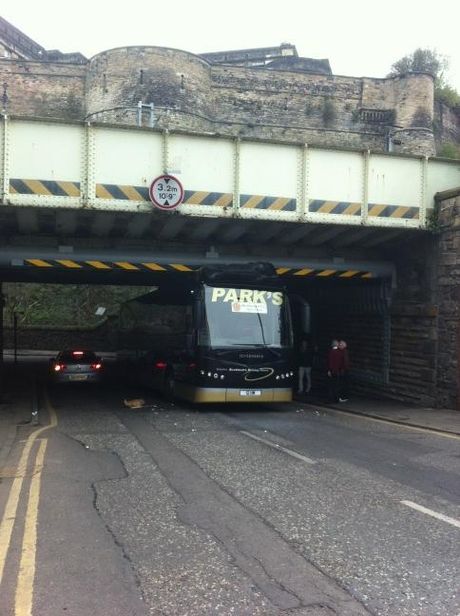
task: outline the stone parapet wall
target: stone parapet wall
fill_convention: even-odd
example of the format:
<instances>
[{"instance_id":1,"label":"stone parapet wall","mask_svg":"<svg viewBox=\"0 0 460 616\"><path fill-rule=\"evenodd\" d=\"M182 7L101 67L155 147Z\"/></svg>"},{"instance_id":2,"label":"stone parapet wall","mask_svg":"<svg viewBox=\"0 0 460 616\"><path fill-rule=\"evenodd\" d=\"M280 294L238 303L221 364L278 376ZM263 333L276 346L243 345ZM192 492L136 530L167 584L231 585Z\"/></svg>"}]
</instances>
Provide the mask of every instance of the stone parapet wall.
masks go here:
<instances>
[{"instance_id":1,"label":"stone parapet wall","mask_svg":"<svg viewBox=\"0 0 460 616\"><path fill-rule=\"evenodd\" d=\"M200 57L184 51L155 47L129 47L110 50L97 55L85 64L72 64L15 60L0 60L0 79L6 84L8 95L8 114L56 118L66 120L88 120L133 125L138 123L137 107L139 102L146 105L153 103L155 127L182 130L294 142L303 142L315 145L386 151L390 135L399 130L393 142L393 151L429 155L434 154L434 137L430 130L433 118L433 83L429 75L413 74L395 78L381 79L360 78L310 73L299 70L277 70L260 67L213 65ZM148 110L144 110L141 124L148 126L152 118Z\"/></svg>"},{"instance_id":2,"label":"stone parapet wall","mask_svg":"<svg viewBox=\"0 0 460 616\"><path fill-rule=\"evenodd\" d=\"M6 111L11 115L20 115L68 120L82 120L85 113L85 81L86 67L82 65L40 62L20 60L2 59L0 63L0 83L5 84L7 99Z\"/></svg>"}]
</instances>

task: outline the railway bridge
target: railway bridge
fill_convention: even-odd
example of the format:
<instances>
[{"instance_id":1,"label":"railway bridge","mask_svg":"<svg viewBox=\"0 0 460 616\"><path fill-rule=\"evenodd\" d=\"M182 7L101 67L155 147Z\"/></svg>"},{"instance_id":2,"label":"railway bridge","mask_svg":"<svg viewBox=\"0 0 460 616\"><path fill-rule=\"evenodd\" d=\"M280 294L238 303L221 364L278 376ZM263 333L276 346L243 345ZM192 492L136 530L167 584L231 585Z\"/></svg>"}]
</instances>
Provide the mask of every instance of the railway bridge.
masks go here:
<instances>
[{"instance_id":1,"label":"railway bridge","mask_svg":"<svg viewBox=\"0 0 460 616\"><path fill-rule=\"evenodd\" d=\"M0 128L0 281L114 284L127 285L176 283L205 263L272 261L299 305L309 307L309 333L324 351L331 336L342 335L351 343L355 381L363 389L429 404L455 405L458 394L458 360L456 342L458 327L458 282L447 283L448 268L458 263L459 242L455 199L460 185L460 162L426 157L313 147L300 142L291 144L161 130L3 116ZM451 311L444 319L440 305ZM440 353L442 339L449 346Z\"/></svg>"}]
</instances>

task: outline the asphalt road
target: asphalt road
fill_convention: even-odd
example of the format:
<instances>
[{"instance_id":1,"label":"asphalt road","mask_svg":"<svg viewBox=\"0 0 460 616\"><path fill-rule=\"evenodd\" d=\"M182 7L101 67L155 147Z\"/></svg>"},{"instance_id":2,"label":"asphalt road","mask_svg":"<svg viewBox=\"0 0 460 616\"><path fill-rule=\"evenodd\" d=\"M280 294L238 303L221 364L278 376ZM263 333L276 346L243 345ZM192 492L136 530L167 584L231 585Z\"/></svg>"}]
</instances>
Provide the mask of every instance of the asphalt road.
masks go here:
<instances>
[{"instance_id":1,"label":"asphalt road","mask_svg":"<svg viewBox=\"0 0 460 616\"><path fill-rule=\"evenodd\" d=\"M170 404L148 392L115 384L103 387L50 387L42 404L41 425L51 422L52 427L37 434L31 426L21 427L0 488L0 572L3 554L4 568L0 591L1 616L42 616L239 615L358 616L362 613L389 616L458 616L460 612L460 440L296 404L273 407L213 406L198 410L180 403ZM140 397L146 401L143 409L129 409L122 401ZM9 539L7 519L13 520ZM11 496L17 493L17 509Z\"/></svg>"}]
</instances>

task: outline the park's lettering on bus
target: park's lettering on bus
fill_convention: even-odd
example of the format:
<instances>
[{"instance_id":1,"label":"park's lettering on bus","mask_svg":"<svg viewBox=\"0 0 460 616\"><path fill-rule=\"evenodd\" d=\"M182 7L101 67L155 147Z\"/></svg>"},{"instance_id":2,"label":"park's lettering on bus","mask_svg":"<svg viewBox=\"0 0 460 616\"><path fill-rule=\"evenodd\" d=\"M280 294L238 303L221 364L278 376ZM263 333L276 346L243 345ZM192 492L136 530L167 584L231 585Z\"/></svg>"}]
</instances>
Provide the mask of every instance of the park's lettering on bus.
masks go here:
<instances>
[{"instance_id":1,"label":"park's lettering on bus","mask_svg":"<svg viewBox=\"0 0 460 616\"><path fill-rule=\"evenodd\" d=\"M245 304L265 304L270 300L273 305L280 306L283 304L283 292L246 289L224 288L214 287L212 293L212 302L237 302Z\"/></svg>"}]
</instances>

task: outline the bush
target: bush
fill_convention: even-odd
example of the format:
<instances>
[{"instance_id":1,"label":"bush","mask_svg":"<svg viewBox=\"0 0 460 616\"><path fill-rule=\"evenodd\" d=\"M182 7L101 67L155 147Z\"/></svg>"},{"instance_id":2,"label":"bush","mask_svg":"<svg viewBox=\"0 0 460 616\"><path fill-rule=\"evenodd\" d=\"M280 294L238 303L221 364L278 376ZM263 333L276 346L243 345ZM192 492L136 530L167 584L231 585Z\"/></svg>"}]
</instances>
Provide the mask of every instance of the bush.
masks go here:
<instances>
[{"instance_id":1,"label":"bush","mask_svg":"<svg viewBox=\"0 0 460 616\"><path fill-rule=\"evenodd\" d=\"M450 107L460 107L460 96L458 92L450 86L446 85L444 87L435 87L435 99L436 101L444 103Z\"/></svg>"},{"instance_id":2,"label":"bush","mask_svg":"<svg viewBox=\"0 0 460 616\"><path fill-rule=\"evenodd\" d=\"M455 159L460 159L460 146L454 143L450 142L445 142L441 147L440 151L438 152L438 156Z\"/></svg>"}]
</instances>

